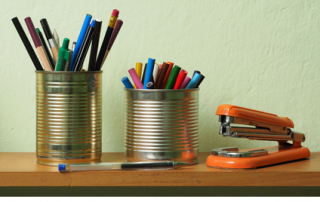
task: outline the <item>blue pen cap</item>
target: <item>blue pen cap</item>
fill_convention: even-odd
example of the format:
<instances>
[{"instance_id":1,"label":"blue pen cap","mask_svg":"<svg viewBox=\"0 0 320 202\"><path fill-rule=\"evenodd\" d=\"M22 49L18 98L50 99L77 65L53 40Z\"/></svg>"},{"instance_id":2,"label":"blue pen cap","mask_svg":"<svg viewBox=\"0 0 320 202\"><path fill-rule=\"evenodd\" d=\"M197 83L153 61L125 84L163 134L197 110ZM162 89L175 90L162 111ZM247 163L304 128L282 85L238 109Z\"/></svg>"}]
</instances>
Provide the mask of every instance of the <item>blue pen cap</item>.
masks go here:
<instances>
[{"instance_id":1,"label":"blue pen cap","mask_svg":"<svg viewBox=\"0 0 320 202\"><path fill-rule=\"evenodd\" d=\"M198 83L201 77L202 76L198 73L195 73L195 74L192 78L188 85L187 85L186 89L189 89L196 88L196 86Z\"/></svg>"},{"instance_id":2,"label":"blue pen cap","mask_svg":"<svg viewBox=\"0 0 320 202\"><path fill-rule=\"evenodd\" d=\"M121 79L121 80L125 86L126 88L133 89L134 88L127 76L126 76Z\"/></svg>"},{"instance_id":3,"label":"blue pen cap","mask_svg":"<svg viewBox=\"0 0 320 202\"><path fill-rule=\"evenodd\" d=\"M146 87L147 83L148 83L152 81L153 73L154 66L155 62L155 59L149 58L148 57L148 61L146 70L144 82L143 87L143 89L147 89L147 85Z\"/></svg>"},{"instance_id":4,"label":"blue pen cap","mask_svg":"<svg viewBox=\"0 0 320 202\"><path fill-rule=\"evenodd\" d=\"M97 21L93 20L90 25L92 27L96 26L95 25L95 22Z\"/></svg>"},{"instance_id":5,"label":"blue pen cap","mask_svg":"<svg viewBox=\"0 0 320 202\"><path fill-rule=\"evenodd\" d=\"M59 164L58 166L58 170L61 172L65 171L66 169L66 165L64 164Z\"/></svg>"}]
</instances>

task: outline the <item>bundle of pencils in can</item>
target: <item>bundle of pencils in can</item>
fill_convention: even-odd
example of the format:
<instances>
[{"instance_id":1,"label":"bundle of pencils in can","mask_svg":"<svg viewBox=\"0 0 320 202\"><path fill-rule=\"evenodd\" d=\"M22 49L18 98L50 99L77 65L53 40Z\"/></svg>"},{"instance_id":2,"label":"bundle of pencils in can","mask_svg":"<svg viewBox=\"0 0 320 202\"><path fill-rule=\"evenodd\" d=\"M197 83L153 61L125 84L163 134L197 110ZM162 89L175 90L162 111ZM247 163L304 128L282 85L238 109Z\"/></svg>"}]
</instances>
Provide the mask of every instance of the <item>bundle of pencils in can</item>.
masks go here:
<instances>
[{"instance_id":1,"label":"bundle of pencils in can","mask_svg":"<svg viewBox=\"0 0 320 202\"><path fill-rule=\"evenodd\" d=\"M69 47L70 39L65 37L60 47L59 38L55 29L52 33L46 18L39 20L45 34L47 40L46 42L39 28L35 28L33 23L30 17L25 18L26 24L33 41L38 54L38 56L36 55L19 21L17 17L12 19L14 25L35 67L39 71L83 71L83 64L90 46L91 45L90 59L89 60L88 71L100 71L121 28L123 21L118 19L119 11L114 9L110 18L109 22L99 53L98 52L99 41L102 22L100 19L92 20L92 16L87 13L78 38L76 42L75 42ZM47 42L51 50L51 53L47 46Z\"/></svg>"},{"instance_id":2,"label":"bundle of pencils in can","mask_svg":"<svg viewBox=\"0 0 320 202\"><path fill-rule=\"evenodd\" d=\"M142 63L136 63L136 68L133 68L128 71L134 84L132 84L127 76L123 77L121 80L126 88L131 89L187 89L198 88L205 77L201 73L201 72L196 69L191 77L187 76L188 72L177 65L171 62L163 62L163 64L156 64L155 59L149 58L147 63L146 63L143 72L142 69Z\"/></svg>"}]
</instances>

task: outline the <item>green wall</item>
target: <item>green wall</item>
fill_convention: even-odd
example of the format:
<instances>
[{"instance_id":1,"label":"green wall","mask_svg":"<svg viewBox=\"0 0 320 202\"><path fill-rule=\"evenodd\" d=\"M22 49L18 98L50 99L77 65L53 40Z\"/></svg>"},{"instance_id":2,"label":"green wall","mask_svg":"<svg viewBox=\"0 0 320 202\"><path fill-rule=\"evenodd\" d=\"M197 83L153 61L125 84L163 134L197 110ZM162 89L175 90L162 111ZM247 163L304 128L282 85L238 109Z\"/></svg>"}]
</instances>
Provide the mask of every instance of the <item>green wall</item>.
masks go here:
<instances>
[{"instance_id":1,"label":"green wall","mask_svg":"<svg viewBox=\"0 0 320 202\"><path fill-rule=\"evenodd\" d=\"M213 148L225 146L237 146L241 148L248 148L277 144L273 142L267 142L219 137L218 132L219 123L215 111L220 104L227 103L273 113L291 118L295 124L295 129L305 133L307 139L304 145L315 151L320 151L319 143L320 83L320 35L320 1L263 0L257 1L236 0L230 1L223 0L209 1L141 1L110 0L90 1L39 1L24 1L12 0L2 4L0 48L1 67L0 72L0 152L35 152L36 105L35 100L35 74L33 65L11 21L17 15L25 31L28 31L23 19L30 15L36 27L40 27L40 19L46 17L52 28L57 29L61 41L66 37L76 41L86 13L103 20L102 33L105 32L112 9L116 8L120 10L120 18L125 22L103 68L103 152L124 152L124 119L125 115L123 86L120 80L123 76L128 76L128 69L134 67L136 62L146 63L149 57L155 58L156 62L173 61L191 74L195 69L200 70L207 77L201 85L200 98L200 152L209 151ZM84 68L89 62L87 58Z\"/></svg>"}]
</instances>

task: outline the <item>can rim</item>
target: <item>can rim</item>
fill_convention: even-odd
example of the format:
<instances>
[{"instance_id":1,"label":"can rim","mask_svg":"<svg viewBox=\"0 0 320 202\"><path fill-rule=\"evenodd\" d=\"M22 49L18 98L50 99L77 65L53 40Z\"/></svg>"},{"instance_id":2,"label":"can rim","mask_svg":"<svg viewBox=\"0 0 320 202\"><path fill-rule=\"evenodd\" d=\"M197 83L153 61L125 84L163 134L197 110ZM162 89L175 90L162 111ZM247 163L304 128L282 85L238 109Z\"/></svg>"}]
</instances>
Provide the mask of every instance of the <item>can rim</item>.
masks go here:
<instances>
[{"instance_id":1,"label":"can rim","mask_svg":"<svg viewBox=\"0 0 320 202\"><path fill-rule=\"evenodd\" d=\"M90 73L95 74L100 74L104 72L102 71L79 71L75 72L71 71L43 71L35 70L35 73L50 74L71 74L69 73L74 74L86 74Z\"/></svg>"},{"instance_id":2,"label":"can rim","mask_svg":"<svg viewBox=\"0 0 320 202\"><path fill-rule=\"evenodd\" d=\"M123 89L126 91L139 92L180 92L195 91L199 91L200 89L201 88L185 89L129 89L124 87Z\"/></svg>"}]
</instances>

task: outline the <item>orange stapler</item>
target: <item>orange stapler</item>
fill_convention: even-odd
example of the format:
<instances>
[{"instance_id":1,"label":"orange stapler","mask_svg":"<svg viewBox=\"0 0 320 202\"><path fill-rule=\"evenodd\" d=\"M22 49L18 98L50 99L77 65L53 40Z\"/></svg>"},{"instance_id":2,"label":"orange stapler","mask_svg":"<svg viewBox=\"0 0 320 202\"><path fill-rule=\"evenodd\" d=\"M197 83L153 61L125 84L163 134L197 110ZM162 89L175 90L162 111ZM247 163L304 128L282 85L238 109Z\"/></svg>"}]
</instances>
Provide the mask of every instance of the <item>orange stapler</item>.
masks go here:
<instances>
[{"instance_id":1,"label":"orange stapler","mask_svg":"<svg viewBox=\"0 0 320 202\"><path fill-rule=\"evenodd\" d=\"M220 168L243 169L247 169L260 167L310 157L310 152L308 148L301 146L301 142L305 142L305 136L303 133L295 132L290 129L295 127L293 123L288 117L280 117L274 114L259 111L241 107L225 104L219 106L215 115L219 115L219 121L221 124L219 134L228 137L246 138L254 140L278 141L278 146L254 149L238 150L238 148L232 147L213 149L211 155L207 158L206 165L210 167ZM232 124L239 124L239 126L232 126ZM292 144L288 142L292 140Z\"/></svg>"}]
</instances>

